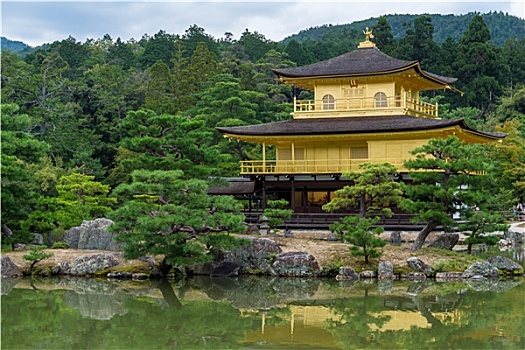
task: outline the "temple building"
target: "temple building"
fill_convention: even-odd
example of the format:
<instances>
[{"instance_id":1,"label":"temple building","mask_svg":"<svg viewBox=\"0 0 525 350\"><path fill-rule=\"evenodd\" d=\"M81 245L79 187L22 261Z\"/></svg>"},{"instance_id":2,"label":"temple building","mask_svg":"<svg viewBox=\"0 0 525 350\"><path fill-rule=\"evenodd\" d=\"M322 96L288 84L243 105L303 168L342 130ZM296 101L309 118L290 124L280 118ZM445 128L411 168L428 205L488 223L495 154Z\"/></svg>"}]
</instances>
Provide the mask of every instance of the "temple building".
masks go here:
<instances>
[{"instance_id":1,"label":"temple building","mask_svg":"<svg viewBox=\"0 0 525 350\"><path fill-rule=\"evenodd\" d=\"M279 82L313 92L313 100L299 100L294 98L292 120L247 126L216 128L228 138L262 145L262 159L240 162L241 184L259 200L263 209L268 199L286 199L295 213L320 213L322 205L330 201L336 190L350 184L343 176L343 172L360 170L358 165L365 162L390 162L398 168L397 178L405 181L409 174L402 163L412 157L410 151L427 143L431 138L446 138L450 135L456 135L460 140L470 143L484 143L496 141L502 138L503 134L480 132L469 127L464 120L448 120L439 118L437 105L424 102L420 97L421 92L432 90L456 90L453 85L457 79L438 75L423 70L418 61L399 60L382 53L370 39L371 33L367 28L365 41L360 43L356 50L328 60L300 67L272 70ZM275 148L275 159L266 159L270 146Z\"/></svg>"}]
</instances>

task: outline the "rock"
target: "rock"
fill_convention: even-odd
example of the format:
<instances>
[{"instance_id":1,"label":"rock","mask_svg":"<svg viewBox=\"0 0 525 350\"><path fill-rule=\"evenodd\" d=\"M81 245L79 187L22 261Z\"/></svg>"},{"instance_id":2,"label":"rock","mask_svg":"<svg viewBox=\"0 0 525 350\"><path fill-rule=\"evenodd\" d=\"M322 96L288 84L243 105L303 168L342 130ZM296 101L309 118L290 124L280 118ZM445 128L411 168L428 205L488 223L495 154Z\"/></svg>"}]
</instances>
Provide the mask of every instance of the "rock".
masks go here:
<instances>
[{"instance_id":1,"label":"rock","mask_svg":"<svg viewBox=\"0 0 525 350\"><path fill-rule=\"evenodd\" d=\"M70 270L70 266L68 262L63 262L65 261L61 262L60 261L60 265L61 273L64 274L69 274Z\"/></svg>"},{"instance_id":2,"label":"rock","mask_svg":"<svg viewBox=\"0 0 525 350\"><path fill-rule=\"evenodd\" d=\"M55 275L60 275L62 273L62 269L60 265L56 265L51 268L51 274L57 276Z\"/></svg>"},{"instance_id":3,"label":"rock","mask_svg":"<svg viewBox=\"0 0 525 350\"><path fill-rule=\"evenodd\" d=\"M345 280L359 280L359 275L352 267L348 266L342 266L344 267L340 267L338 275L336 276L336 280L340 281Z\"/></svg>"},{"instance_id":4,"label":"rock","mask_svg":"<svg viewBox=\"0 0 525 350\"><path fill-rule=\"evenodd\" d=\"M1 256L1 277L4 278L18 278L23 276L23 275L18 268L12 261L9 257L5 256Z\"/></svg>"},{"instance_id":5,"label":"rock","mask_svg":"<svg viewBox=\"0 0 525 350\"><path fill-rule=\"evenodd\" d=\"M29 249L28 245L20 243L15 243L13 246L13 250L16 251L20 251Z\"/></svg>"},{"instance_id":6,"label":"rock","mask_svg":"<svg viewBox=\"0 0 525 350\"><path fill-rule=\"evenodd\" d=\"M391 262L387 261L383 261L381 260L378 265L378 279L394 279L395 277L393 273L393 266Z\"/></svg>"},{"instance_id":7,"label":"rock","mask_svg":"<svg viewBox=\"0 0 525 350\"><path fill-rule=\"evenodd\" d=\"M287 238L295 238L295 235L288 229L287 228L284 232L284 237Z\"/></svg>"},{"instance_id":8,"label":"rock","mask_svg":"<svg viewBox=\"0 0 525 350\"><path fill-rule=\"evenodd\" d=\"M401 237L401 232L397 231L393 231L390 236L389 243L394 246L398 246L401 245L402 240Z\"/></svg>"},{"instance_id":9,"label":"rock","mask_svg":"<svg viewBox=\"0 0 525 350\"><path fill-rule=\"evenodd\" d=\"M487 261L479 262L474 263L467 267L467 269L463 273L463 278L467 279L478 278L493 278L499 276L498 269Z\"/></svg>"},{"instance_id":10,"label":"rock","mask_svg":"<svg viewBox=\"0 0 525 350\"><path fill-rule=\"evenodd\" d=\"M523 233L511 230L508 230L508 231L504 233L504 239L505 237L508 241L512 241L512 244L517 244L524 243L525 241L525 232L523 232Z\"/></svg>"},{"instance_id":11,"label":"rock","mask_svg":"<svg viewBox=\"0 0 525 350\"><path fill-rule=\"evenodd\" d=\"M259 235L259 227L258 229L257 225L252 224L248 224L247 226L246 224L246 229L244 233L247 235Z\"/></svg>"},{"instance_id":12,"label":"rock","mask_svg":"<svg viewBox=\"0 0 525 350\"><path fill-rule=\"evenodd\" d=\"M227 277L238 276L239 273L240 265L236 263L226 261L221 264L212 270L211 275L213 277Z\"/></svg>"},{"instance_id":13,"label":"rock","mask_svg":"<svg viewBox=\"0 0 525 350\"><path fill-rule=\"evenodd\" d=\"M281 248L274 240L266 238L242 237L240 238L250 240L250 244L241 247L234 251L229 251L224 253L223 257L211 263L202 265L192 266L189 270L195 274L202 274L209 275L217 267L225 262L236 263L239 267L238 274L242 275L249 274L267 275L271 274L271 265L274 261L275 257L282 252Z\"/></svg>"},{"instance_id":14,"label":"rock","mask_svg":"<svg viewBox=\"0 0 525 350\"><path fill-rule=\"evenodd\" d=\"M366 270L359 273L360 278L369 279L378 277L377 276L377 272L375 271L370 270Z\"/></svg>"},{"instance_id":15,"label":"rock","mask_svg":"<svg viewBox=\"0 0 525 350\"><path fill-rule=\"evenodd\" d=\"M87 275L91 275L97 272L108 268L116 265L119 263L117 259L113 255L109 254L97 254L89 256L81 256L75 259L72 264L70 269L69 274L74 276L77 275L82 276Z\"/></svg>"},{"instance_id":16,"label":"rock","mask_svg":"<svg viewBox=\"0 0 525 350\"><path fill-rule=\"evenodd\" d=\"M507 247L511 247L513 244L514 240L509 238L505 239L500 239L498 242L498 247L500 248Z\"/></svg>"},{"instance_id":17,"label":"rock","mask_svg":"<svg viewBox=\"0 0 525 350\"><path fill-rule=\"evenodd\" d=\"M402 279L405 279L411 281L422 281L426 280L426 276L427 277L424 273L420 272L411 272L404 275L403 274Z\"/></svg>"},{"instance_id":18,"label":"rock","mask_svg":"<svg viewBox=\"0 0 525 350\"><path fill-rule=\"evenodd\" d=\"M407 259L407 263L410 268L416 272L420 272L425 274L425 276L429 277L435 274L432 268L425 263L420 259L416 257L409 257L411 258Z\"/></svg>"},{"instance_id":19,"label":"rock","mask_svg":"<svg viewBox=\"0 0 525 350\"><path fill-rule=\"evenodd\" d=\"M320 268L316 259L310 254L306 252L288 252L277 255L276 260L273 264L271 273L276 276L291 277L312 277L317 276L320 272Z\"/></svg>"},{"instance_id":20,"label":"rock","mask_svg":"<svg viewBox=\"0 0 525 350\"><path fill-rule=\"evenodd\" d=\"M89 221L85 220L80 226L74 227L66 231L64 235L64 240L70 248L75 249L105 250L118 251L122 251L122 244L115 241L114 238L116 234L109 232L108 227L114 222L106 218L101 218Z\"/></svg>"},{"instance_id":21,"label":"rock","mask_svg":"<svg viewBox=\"0 0 525 350\"><path fill-rule=\"evenodd\" d=\"M428 245L430 247L443 249L448 250L452 250L454 246L458 243L459 239L459 234L455 233L444 233L439 235L438 235L436 239Z\"/></svg>"},{"instance_id":22,"label":"rock","mask_svg":"<svg viewBox=\"0 0 525 350\"><path fill-rule=\"evenodd\" d=\"M133 273L132 276L132 280L144 280L148 279L148 276L146 274L142 273Z\"/></svg>"},{"instance_id":23,"label":"rock","mask_svg":"<svg viewBox=\"0 0 525 350\"><path fill-rule=\"evenodd\" d=\"M30 244L35 245L44 245L44 239L42 235L38 233L33 233L34 237L34 239L32 243Z\"/></svg>"},{"instance_id":24,"label":"rock","mask_svg":"<svg viewBox=\"0 0 525 350\"><path fill-rule=\"evenodd\" d=\"M487 259L487 260L491 265L504 272L509 274L518 275L523 275L523 267L516 262L506 257L502 256L493 256Z\"/></svg>"},{"instance_id":25,"label":"rock","mask_svg":"<svg viewBox=\"0 0 525 350\"><path fill-rule=\"evenodd\" d=\"M130 272L109 272L107 276L108 279L131 279L133 274Z\"/></svg>"},{"instance_id":26,"label":"rock","mask_svg":"<svg viewBox=\"0 0 525 350\"><path fill-rule=\"evenodd\" d=\"M457 281L462 279L463 277L463 272L438 272L435 277L437 282L444 282Z\"/></svg>"}]
</instances>

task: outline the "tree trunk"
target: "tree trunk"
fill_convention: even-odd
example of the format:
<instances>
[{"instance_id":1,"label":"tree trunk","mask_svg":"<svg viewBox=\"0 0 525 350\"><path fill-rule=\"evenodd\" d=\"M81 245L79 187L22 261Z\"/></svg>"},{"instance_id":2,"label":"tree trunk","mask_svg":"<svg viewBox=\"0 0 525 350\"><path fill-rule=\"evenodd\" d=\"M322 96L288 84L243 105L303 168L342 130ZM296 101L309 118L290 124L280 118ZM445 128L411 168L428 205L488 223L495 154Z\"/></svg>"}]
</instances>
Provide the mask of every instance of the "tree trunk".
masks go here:
<instances>
[{"instance_id":1,"label":"tree trunk","mask_svg":"<svg viewBox=\"0 0 525 350\"><path fill-rule=\"evenodd\" d=\"M173 307L180 308L182 305L176 296L171 285L167 279L163 278L160 284L159 283L159 288L162 294L164 299L170 307Z\"/></svg>"},{"instance_id":2,"label":"tree trunk","mask_svg":"<svg viewBox=\"0 0 525 350\"><path fill-rule=\"evenodd\" d=\"M411 250L419 250L423 245L429 233L433 231L437 225L434 221L429 221L419 233L415 241L411 247Z\"/></svg>"},{"instance_id":3,"label":"tree trunk","mask_svg":"<svg viewBox=\"0 0 525 350\"><path fill-rule=\"evenodd\" d=\"M361 194L360 198L359 215L360 218L365 218L366 214L366 196L365 194Z\"/></svg>"},{"instance_id":4,"label":"tree trunk","mask_svg":"<svg viewBox=\"0 0 525 350\"><path fill-rule=\"evenodd\" d=\"M471 254L472 253L472 249L473 243L468 243L467 246L467 254Z\"/></svg>"},{"instance_id":5,"label":"tree trunk","mask_svg":"<svg viewBox=\"0 0 525 350\"><path fill-rule=\"evenodd\" d=\"M11 229L5 224L2 224L1 229L3 234L4 234L8 237L12 237L13 233ZM15 243L11 241L11 246L14 251Z\"/></svg>"}]
</instances>

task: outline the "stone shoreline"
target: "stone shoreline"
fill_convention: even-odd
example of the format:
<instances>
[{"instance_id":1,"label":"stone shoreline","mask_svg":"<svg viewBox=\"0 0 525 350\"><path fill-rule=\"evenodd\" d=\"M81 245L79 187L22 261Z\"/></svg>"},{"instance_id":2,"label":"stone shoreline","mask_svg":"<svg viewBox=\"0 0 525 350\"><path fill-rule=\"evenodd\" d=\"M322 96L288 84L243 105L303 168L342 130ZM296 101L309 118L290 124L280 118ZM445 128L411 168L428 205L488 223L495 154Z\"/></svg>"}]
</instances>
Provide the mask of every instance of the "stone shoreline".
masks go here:
<instances>
[{"instance_id":1,"label":"stone shoreline","mask_svg":"<svg viewBox=\"0 0 525 350\"><path fill-rule=\"evenodd\" d=\"M253 244L231 252L227 252L222 260L189 268L191 274L227 277L242 275L264 275L282 277L334 277L339 280L355 280L371 278L377 278L381 280L398 279L421 281L431 277L441 281L451 280L497 278L501 276L523 276L523 267L508 258L498 256L473 263L464 271L443 272L437 271L415 255L408 258L402 273L399 265L394 266L390 261L380 260L376 269L374 268L357 272L352 266L342 266L337 269L321 266L315 256L305 251L283 251L282 247L274 240L267 238L247 237ZM61 275L95 277L102 277L122 279L144 279L161 277L158 269L163 257L134 260L125 260L121 252L89 250L48 250L56 255L35 265L34 273L43 276L57 276ZM2 278L14 278L29 274L29 261L23 260L22 256L28 252L13 252L2 255Z\"/></svg>"}]
</instances>

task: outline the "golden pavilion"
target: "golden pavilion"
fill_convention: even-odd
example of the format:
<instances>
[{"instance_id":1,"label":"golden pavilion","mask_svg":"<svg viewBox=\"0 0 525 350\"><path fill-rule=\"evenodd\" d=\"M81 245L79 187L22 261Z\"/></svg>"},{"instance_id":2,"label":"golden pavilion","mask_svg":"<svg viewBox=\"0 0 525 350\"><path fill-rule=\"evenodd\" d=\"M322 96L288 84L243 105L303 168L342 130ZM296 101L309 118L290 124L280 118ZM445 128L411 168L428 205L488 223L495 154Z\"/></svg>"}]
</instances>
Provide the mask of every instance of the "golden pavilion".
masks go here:
<instances>
[{"instance_id":1,"label":"golden pavilion","mask_svg":"<svg viewBox=\"0 0 525 350\"><path fill-rule=\"evenodd\" d=\"M482 132L472 129L462 120L439 119L438 105L425 102L420 97L421 92L432 90L456 90L453 85L457 79L428 72L422 69L418 61L399 60L382 53L370 40L371 32L366 30L366 41L360 43L356 50L328 60L304 66L284 69L272 69L278 81L300 89L312 91L314 98L310 100L293 100L292 120L247 126L216 128L228 138L262 145L262 159L241 162L240 173L244 180L242 187L259 199L264 210L268 198L287 199L295 213L309 213L322 212L321 206L330 201L336 190L352 183L344 180L343 172L360 170L358 165L365 162L390 162L398 168L397 177L401 180L408 178L407 170L403 166L403 162L412 157L410 151L434 138L444 138L454 134L462 141L470 143L484 143L496 141L503 138L504 134ZM275 159L266 159L269 147L275 147Z\"/></svg>"}]
</instances>

